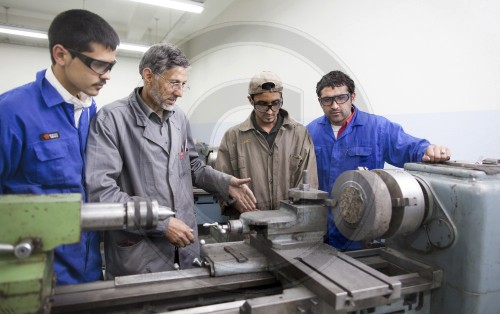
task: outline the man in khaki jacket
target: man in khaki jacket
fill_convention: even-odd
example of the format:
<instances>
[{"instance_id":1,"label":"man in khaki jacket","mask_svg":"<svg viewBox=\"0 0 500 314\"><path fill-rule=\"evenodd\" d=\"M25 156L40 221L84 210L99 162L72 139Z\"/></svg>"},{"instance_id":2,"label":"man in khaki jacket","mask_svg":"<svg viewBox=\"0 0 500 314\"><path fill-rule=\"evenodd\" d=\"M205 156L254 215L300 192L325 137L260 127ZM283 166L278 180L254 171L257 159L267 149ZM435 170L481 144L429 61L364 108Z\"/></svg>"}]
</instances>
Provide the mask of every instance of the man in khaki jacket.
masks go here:
<instances>
[{"instance_id":1,"label":"man in khaki jacket","mask_svg":"<svg viewBox=\"0 0 500 314\"><path fill-rule=\"evenodd\" d=\"M309 185L313 188L317 188L318 184L316 159L312 141L306 128L291 117L286 110L282 109L283 103L282 93L283 85L280 78L274 72L264 71L252 77L249 85L248 98L250 104L254 109L250 115L244 122L229 129L224 135L219 148L215 165L216 169L239 178L252 177L249 186L257 199L256 210L273 210L278 208L280 200L288 199L288 190L298 186L302 181L304 170L308 170ZM239 204L228 204L221 201L222 214L228 216L232 219L237 219L244 210Z\"/></svg>"}]
</instances>

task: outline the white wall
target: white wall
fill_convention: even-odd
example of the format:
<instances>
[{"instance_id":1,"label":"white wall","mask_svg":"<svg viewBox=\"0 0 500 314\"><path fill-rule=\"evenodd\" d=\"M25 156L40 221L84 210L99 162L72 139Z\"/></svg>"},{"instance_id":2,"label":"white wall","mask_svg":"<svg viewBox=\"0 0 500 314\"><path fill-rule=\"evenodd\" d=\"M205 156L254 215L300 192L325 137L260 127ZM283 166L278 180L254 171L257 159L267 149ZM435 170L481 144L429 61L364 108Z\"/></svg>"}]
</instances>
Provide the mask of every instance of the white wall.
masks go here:
<instances>
[{"instance_id":1,"label":"white wall","mask_svg":"<svg viewBox=\"0 0 500 314\"><path fill-rule=\"evenodd\" d=\"M500 158L500 141L497 137L500 131L500 53L500 2L493 0L471 1L435 0L377 0L326 1L322 0L287 0L277 1L255 0L249 1L241 0L235 2L210 28L200 31L200 36L207 35L214 29L233 28L235 33L220 32L221 36L231 36L232 45L209 46L212 52L197 55L192 77L205 81L185 106L203 106L203 98L211 87L227 81L228 70L234 78L243 79L263 69L272 69L281 75L284 82L303 89L304 122L308 122L322 113L315 99L314 88L321 75L330 70L339 69L351 75L357 84L357 91L365 103L364 109L373 113L383 115L403 125L407 132L452 147L453 159L475 161L482 157ZM264 32L249 42L243 33L238 33L237 25L253 23L287 31L317 45L319 59L321 50L328 51L332 60L331 68L325 69L315 57L305 53L290 54L286 49L294 44L283 42L283 38Z\"/></svg>"},{"instance_id":2,"label":"white wall","mask_svg":"<svg viewBox=\"0 0 500 314\"><path fill-rule=\"evenodd\" d=\"M248 21L271 22L292 28L314 38L329 48L345 64L361 83L373 106L374 112L381 115L417 112L434 112L439 105L439 111L500 110L500 60L498 56L500 51L500 2L495 0L471 0L467 1L445 0L353 0L349 1L299 0L285 0L277 1L255 0L250 1L240 0L216 22L221 23Z\"/></svg>"},{"instance_id":3,"label":"white wall","mask_svg":"<svg viewBox=\"0 0 500 314\"><path fill-rule=\"evenodd\" d=\"M22 46L0 43L0 67L3 77L0 83L0 93L35 80L35 76L36 72L50 67L51 62L48 48ZM95 98L98 106L102 106L115 100L126 96L141 82L138 68L140 60L136 58L120 57L118 62L113 69L111 73L111 80L108 81L106 86L100 91L99 95Z\"/></svg>"},{"instance_id":4,"label":"white wall","mask_svg":"<svg viewBox=\"0 0 500 314\"><path fill-rule=\"evenodd\" d=\"M475 161L482 156L500 158L500 122L500 42L500 2L493 0L376 0L283 0L279 1L257 0L237 0L207 28L196 32L179 44L191 59L193 66L190 75L191 91L179 103L190 116L195 136L212 145L217 145L224 130L229 126L242 120L250 110L246 101L245 85L252 75L264 69L276 71L285 83L285 104L301 122L307 123L322 113L316 101L315 84L326 71L337 69L347 72L357 83L358 105L367 111L385 116L402 124L410 134L451 146L453 159ZM4 78L0 83L0 92L33 79L34 72L49 65L48 52L44 49L23 47L0 44L0 65ZM119 58L119 63L113 71L111 80L98 97L98 103L103 104L126 95L139 83L138 60L131 58ZM220 111L215 117L209 113Z\"/></svg>"}]
</instances>

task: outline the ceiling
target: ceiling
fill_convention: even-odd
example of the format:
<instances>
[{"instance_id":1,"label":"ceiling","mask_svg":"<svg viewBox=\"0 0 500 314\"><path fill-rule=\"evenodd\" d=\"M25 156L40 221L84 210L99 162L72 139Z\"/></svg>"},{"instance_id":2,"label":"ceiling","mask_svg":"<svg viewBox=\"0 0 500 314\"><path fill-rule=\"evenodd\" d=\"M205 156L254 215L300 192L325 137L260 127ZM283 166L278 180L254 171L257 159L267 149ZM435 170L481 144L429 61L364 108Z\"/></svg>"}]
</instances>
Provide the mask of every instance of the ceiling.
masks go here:
<instances>
[{"instance_id":1,"label":"ceiling","mask_svg":"<svg viewBox=\"0 0 500 314\"><path fill-rule=\"evenodd\" d=\"M120 36L121 41L126 43L148 45L159 42L168 42L177 43L188 35L205 27L226 9L234 0L191 0L197 2L204 3L204 11L200 14L186 12L134 2L127 0L0 0L0 24L32 29L43 31L47 31L52 20L58 13L70 9L87 9L101 16L111 24ZM46 40L32 39L0 34L0 43L7 43L40 46L47 46Z\"/></svg>"}]
</instances>

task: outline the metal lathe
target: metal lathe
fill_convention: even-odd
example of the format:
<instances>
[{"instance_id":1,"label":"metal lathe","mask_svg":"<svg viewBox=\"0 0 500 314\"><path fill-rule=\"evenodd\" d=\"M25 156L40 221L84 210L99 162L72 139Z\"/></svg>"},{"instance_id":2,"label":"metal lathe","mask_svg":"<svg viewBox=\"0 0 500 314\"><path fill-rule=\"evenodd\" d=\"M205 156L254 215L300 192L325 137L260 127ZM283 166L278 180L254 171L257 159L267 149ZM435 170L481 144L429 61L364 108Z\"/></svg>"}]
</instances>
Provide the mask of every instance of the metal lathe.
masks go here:
<instances>
[{"instance_id":1,"label":"metal lathe","mask_svg":"<svg viewBox=\"0 0 500 314\"><path fill-rule=\"evenodd\" d=\"M66 202L63 198L77 196L0 196L0 244L3 252L0 256L0 313L261 313L498 313L500 306L500 251L494 241L500 237L500 160L488 159L481 163L451 162L440 164L409 163L402 169L354 170L343 173L336 181L330 194L310 188L306 180L300 186L289 191L288 199L282 201L278 210L242 213L239 220L207 224L212 241L208 240L202 246L200 257L193 260L193 269L119 277L114 280L67 286L52 287L50 252L56 245L78 241L79 230L102 230L114 228L144 228L172 214L168 209L143 204L148 222L130 223L141 214L140 205L82 204L79 199ZM376 238L377 247L347 252L341 252L323 243L328 211L332 213L337 228L350 240L370 242ZM31 215L37 215L36 231L24 227ZM62 220L69 228L58 231L59 237L52 239L53 231L60 228ZM105 206L120 208L119 214L104 210ZM26 270L36 263L39 271ZM26 279L29 272L38 274ZM32 306L28 308L28 295Z\"/></svg>"}]
</instances>

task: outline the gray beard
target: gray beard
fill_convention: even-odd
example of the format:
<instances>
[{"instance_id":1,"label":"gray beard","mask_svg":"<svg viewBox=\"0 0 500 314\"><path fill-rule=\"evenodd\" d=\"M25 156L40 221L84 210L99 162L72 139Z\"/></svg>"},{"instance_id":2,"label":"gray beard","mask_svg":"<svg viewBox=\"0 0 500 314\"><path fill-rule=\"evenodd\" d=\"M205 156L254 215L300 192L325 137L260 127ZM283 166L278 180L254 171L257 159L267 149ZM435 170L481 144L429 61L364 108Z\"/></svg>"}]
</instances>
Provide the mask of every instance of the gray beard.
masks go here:
<instances>
[{"instance_id":1,"label":"gray beard","mask_svg":"<svg viewBox=\"0 0 500 314\"><path fill-rule=\"evenodd\" d=\"M174 106L173 105L169 105L163 102L161 98L161 96L158 90L156 89L151 89L149 93L149 95L155 103L163 109L169 111L173 111Z\"/></svg>"},{"instance_id":2,"label":"gray beard","mask_svg":"<svg viewBox=\"0 0 500 314\"><path fill-rule=\"evenodd\" d=\"M174 106L172 105L170 105L162 104L162 108L165 110L169 111L173 111Z\"/></svg>"}]
</instances>

